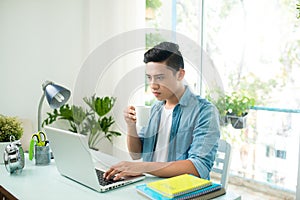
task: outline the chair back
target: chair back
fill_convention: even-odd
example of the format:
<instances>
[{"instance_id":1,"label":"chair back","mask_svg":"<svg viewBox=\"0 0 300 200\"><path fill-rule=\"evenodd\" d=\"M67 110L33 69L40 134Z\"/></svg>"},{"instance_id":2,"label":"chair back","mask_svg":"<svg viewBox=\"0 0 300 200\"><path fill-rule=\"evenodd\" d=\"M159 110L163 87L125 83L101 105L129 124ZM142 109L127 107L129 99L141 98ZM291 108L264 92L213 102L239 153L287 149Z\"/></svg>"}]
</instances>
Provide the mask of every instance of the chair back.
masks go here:
<instances>
[{"instance_id":1,"label":"chair back","mask_svg":"<svg viewBox=\"0 0 300 200\"><path fill-rule=\"evenodd\" d=\"M220 182L221 183L223 188L227 189L228 177L230 164L231 158L231 145L227 142L226 141L221 139L220 141L219 139L219 144L214 163L213 167L211 171L215 173L220 174L221 179Z\"/></svg>"}]
</instances>

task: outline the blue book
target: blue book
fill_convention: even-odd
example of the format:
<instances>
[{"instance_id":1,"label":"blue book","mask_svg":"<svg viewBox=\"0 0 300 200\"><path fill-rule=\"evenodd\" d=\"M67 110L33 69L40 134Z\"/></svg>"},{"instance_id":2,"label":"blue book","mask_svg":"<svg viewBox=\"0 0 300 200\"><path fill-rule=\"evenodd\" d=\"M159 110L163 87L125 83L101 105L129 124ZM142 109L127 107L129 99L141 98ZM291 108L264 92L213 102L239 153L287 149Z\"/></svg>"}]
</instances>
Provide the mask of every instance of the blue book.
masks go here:
<instances>
[{"instance_id":1,"label":"blue book","mask_svg":"<svg viewBox=\"0 0 300 200\"><path fill-rule=\"evenodd\" d=\"M149 198L149 199L158 200L183 200L188 199L195 198L199 197L199 199L210 199L225 194L225 192L224 188L221 187L221 184L213 183L212 184L212 185L195 191L171 198L164 196L161 194L155 191L150 188L145 184L140 185L136 186L136 190L141 194ZM210 194L208 198L206 198L207 193L208 194Z\"/></svg>"}]
</instances>

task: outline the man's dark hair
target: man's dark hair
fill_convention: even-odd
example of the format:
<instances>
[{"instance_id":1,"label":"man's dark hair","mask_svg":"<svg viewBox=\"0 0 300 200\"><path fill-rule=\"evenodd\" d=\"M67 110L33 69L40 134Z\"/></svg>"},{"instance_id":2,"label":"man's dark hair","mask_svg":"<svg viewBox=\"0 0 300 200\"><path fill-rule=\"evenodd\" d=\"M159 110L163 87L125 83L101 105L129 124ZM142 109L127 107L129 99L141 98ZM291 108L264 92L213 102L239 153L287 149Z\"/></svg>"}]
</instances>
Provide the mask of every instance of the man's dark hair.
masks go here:
<instances>
[{"instance_id":1,"label":"man's dark hair","mask_svg":"<svg viewBox=\"0 0 300 200\"><path fill-rule=\"evenodd\" d=\"M169 42L163 42L159 44L148 50L144 55L144 61L145 63L152 62L166 62L166 65L177 71L181 68L184 69L184 63L182 55L180 51L179 52L179 47L177 44Z\"/></svg>"}]
</instances>

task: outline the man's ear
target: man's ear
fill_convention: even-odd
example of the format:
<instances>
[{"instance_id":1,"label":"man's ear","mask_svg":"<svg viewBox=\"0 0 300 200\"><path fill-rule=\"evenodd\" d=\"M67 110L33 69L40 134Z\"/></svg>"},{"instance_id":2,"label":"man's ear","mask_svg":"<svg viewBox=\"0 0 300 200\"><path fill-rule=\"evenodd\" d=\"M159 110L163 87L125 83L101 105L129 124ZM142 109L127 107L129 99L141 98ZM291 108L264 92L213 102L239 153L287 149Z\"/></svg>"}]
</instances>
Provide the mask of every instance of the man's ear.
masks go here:
<instances>
[{"instance_id":1,"label":"man's ear","mask_svg":"<svg viewBox=\"0 0 300 200\"><path fill-rule=\"evenodd\" d=\"M180 68L177 74L177 80L180 80L178 81L183 80L185 74L185 70L181 68Z\"/></svg>"}]
</instances>

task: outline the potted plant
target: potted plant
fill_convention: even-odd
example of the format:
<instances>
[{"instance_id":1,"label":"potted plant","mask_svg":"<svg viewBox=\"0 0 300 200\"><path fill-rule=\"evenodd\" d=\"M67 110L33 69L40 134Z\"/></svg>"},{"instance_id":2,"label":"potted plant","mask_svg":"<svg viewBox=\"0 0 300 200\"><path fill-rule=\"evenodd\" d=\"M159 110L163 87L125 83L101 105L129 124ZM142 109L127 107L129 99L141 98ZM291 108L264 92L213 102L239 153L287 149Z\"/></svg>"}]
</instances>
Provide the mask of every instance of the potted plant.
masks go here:
<instances>
[{"instance_id":1,"label":"potted plant","mask_svg":"<svg viewBox=\"0 0 300 200\"><path fill-rule=\"evenodd\" d=\"M226 125L230 122L234 128L241 129L246 127L246 123L247 115L249 111L249 109L255 105L255 99L249 97L242 93L233 92L230 94L222 94L219 92L217 92L217 96L216 101L212 96L212 94L208 94L206 98L210 101L216 106L219 111L220 115L220 121L221 125Z\"/></svg>"},{"instance_id":2,"label":"potted plant","mask_svg":"<svg viewBox=\"0 0 300 200\"><path fill-rule=\"evenodd\" d=\"M227 119L230 119L230 121L233 127L238 129L245 128L246 126L246 120L249 109L255 105L255 99L249 97L243 94L239 94L235 92L234 92L230 94L232 95L227 95L225 96L226 108L226 113Z\"/></svg>"},{"instance_id":3,"label":"potted plant","mask_svg":"<svg viewBox=\"0 0 300 200\"><path fill-rule=\"evenodd\" d=\"M5 147L10 143L10 138L11 136L15 137L12 139L16 140L19 140L21 137L23 133L23 128L21 122L17 119L19 118L15 117L5 116L0 114L0 164L3 164L3 155Z\"/></svg>"},{"instance_id":4,"label":"potted plant","mask_svg":"<svg viewBox=\"0 0 300 200\"><path fill-rule=\"evenodd\" d=\"M86 97L83 99L89 109L85 109L79 106L66 104L58 109L54 109L52 113L47 113L48 117L44 120L42 126L51 124L58 120L64 120L68 121L69 125L69 130L73 132L77 132L88 136L88 141L89 147L93 149L97 149L97 145L104 137L111 142L113 136L120 136L121 133L111 130L111 127L115 122L112 116L107 116L113 107L116 99L108 96L101 98L94 95L90 98Z\"/></svg>"}]
</instances>

